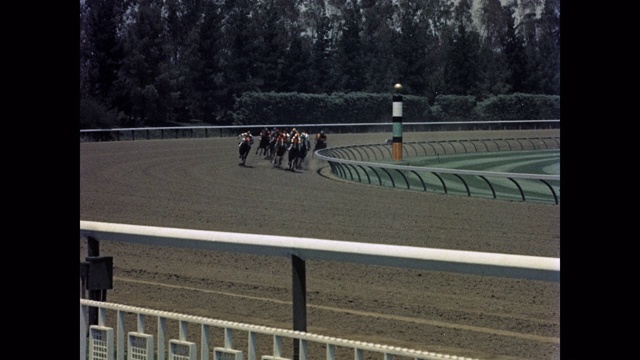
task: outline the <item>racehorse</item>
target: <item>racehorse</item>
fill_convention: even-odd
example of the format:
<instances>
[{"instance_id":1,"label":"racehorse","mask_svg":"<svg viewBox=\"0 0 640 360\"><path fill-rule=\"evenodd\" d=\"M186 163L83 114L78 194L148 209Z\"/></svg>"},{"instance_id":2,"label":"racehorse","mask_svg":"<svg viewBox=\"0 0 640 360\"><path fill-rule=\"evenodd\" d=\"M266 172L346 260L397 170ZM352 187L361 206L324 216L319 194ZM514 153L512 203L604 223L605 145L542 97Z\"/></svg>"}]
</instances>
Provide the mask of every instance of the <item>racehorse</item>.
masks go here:
<instances>
[{"instance_id":1,"label":"racehorse","mask_svg":"<svg viewBox=\"0 0 640 360\"><path fill-rule=\"evenodd\" d=\"M274 135L272 135L269 141L269 143L267 149L267 158L272 158L275 156L276 152L276 145L278 140L278 136Z\"/></svg>"},{"instance_id":2,"label":"racehorse","mask_svg":"<svg viewBox=\"0 0 640 360\"><path fill-rule=\"evenodd\" d=\"M313 151L315 153L316 149L317 150L323 149L327 147L327 145L326 141L321 139L317 139L315 143L315 145ZM314 154L312 154L312 158L314 155Z\"/></svg>"},{"instance_id":3,"label":"racehorse","mask_svg":"<svg viewBox=\"0 0 640 360\"><path fill-rule=\"evenodd\" d=\"M299 163L298 161L300 153L300 144L292 144L289 149L288 152L288 166L289 170L293 171L298 167Z\"/></svg>"},{"instance_id":4,"label":"racehorse","mask_svg":"<svg viewBox=\"0 0 640 360\"><path fill-rule=\"evenodd\" d=\"M252 144L254 139L250 138L252 137L246 136L243 140L239 147L239 152L241 160L240 166L241 165L245 165L246 161L246 159L251 149Z\"/></svg>"},{"instance_id":5,"label":"racehorse","mask_svg":"<svg viewBox=\"0 0 640 360\"><path fill-rule=\"evenodd\" d=\"M269 152L269 148L270 142L269 137L263 134L260 139L259 145L256 151L256 154L261 155L268 156Z\"/></svg>"},{"instance_id":6,"label":"racehorse","mask_svg":"<svg viewBox=\"0 0 640 360\"><path fill-rule=\"evenodd\" d=\"M308 154L309 143L308 139L306 137L302 138L301 139L298 155L297 153L297 156L295 166L297 168L302 168L302 164L303 164L307 154Z\"/></svg>"},{"instance_id":7,"label":"racehorse","mask_svg":"<svg viewBox=\"0 0 640 360\"><path fill-rule=\"evenodd\" d=\"M274 167L277 166L281 166L283 157L287 149L283 139L281 138L277 138L273 145L274 147L274 153L273 151L274 156L273 161Z\"/></svg>"}]
</instances>

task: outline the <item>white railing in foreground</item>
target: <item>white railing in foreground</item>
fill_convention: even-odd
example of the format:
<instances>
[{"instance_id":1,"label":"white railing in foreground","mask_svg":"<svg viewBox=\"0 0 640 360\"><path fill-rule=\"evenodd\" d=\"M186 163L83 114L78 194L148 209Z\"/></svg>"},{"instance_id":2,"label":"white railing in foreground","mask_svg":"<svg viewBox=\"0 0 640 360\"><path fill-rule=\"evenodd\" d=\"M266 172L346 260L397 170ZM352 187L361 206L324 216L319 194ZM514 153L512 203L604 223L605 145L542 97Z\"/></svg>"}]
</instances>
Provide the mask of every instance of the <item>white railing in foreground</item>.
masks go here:
<instances>
[{"instance_id":1,"label":"white railing in foreground","mask_svg":"<svg viewBox=\"0 0 640 360\"><path fill-rule=\"evenodd\" d=\"M554 258L439 249L280 236L260 235L96 222L80 220L80 236L95 241L107 240L164 246L279 256L308 260L327 260L471 274L521 278L546 281L559 281L560 269L560 258ZM194 322L201 325L200 359L209 360L209 333L211 326L224 327L225 346L213 349L214 360L243 360L242 354L231 345L232 329L248 331L248 360L256 360L255 335L261 332L273 336L273 355L262 356L260 360L284 360L281 350L283 337L299 340L298 350L294 350L300 360L307 360L308 341L320 341L326 348L326 359L334 360L337 345L354 348L355 360L363 360L363 351L376 351L384 354L384 360L392 360L394 355L403 356L419 359L464 359L459 357L350 341L290 330L274 329L170 313L80 299L80 360L86 360L87 350L86 336L89 329L89 359L112 359L113 354L117 352L117 360L124 360L124 314L133 312L137 314L137 331L127 333L128 359L154 360L154 337L144 332L145 315L158 316L157 359L164 360L166 350L171 360L197 359L197 344L186 340L187 322ZM165 351L165 325L167 318L179 321L179 339L171 339ZM112 327L106 327L106 309L117 310L117 332L115 336ZM297 295L304 296L305 289L297 289L294 280L294 329L296 325L296 313L304 312L295 301ZM98 323L87 330L89 307L98 308ZM306 323L306 313L299 318ZM293 266L298 266L299 262L293 261ZM114 336L117 347L113 348ZM299 271L304 272L303 266Z\"/></svg>"},{"instance_id":2,"label":"white railing in foreground","mask_svg":"<svg viewBox=\"0 0 640 360\"><path fill-rule=\"evenodd\" d=\"M559 281L560 269L560 259L556 258L428 248L330 240L297 237L262 235L134 225L84 221L80 220L80 237L92 237L99 240L119 241L151 245L187 248L289 257L294 255L304 260L325 260L369 264L405 268L415 268L429 270L550 281Z\"/></svg>"},{"instance_id":3,"label":"white railing in foreground","mask_svg":"<svg viewBox=\"0 0 640 360\"><path fill-rule=\"evenodd\" d=\"M350 340L296 331L213 319L104 302L80 299L80 360L111 359L123 360L127 348L127 359L146 360L164 360L167 353L169 359L234 360L286 360L283 345L283 339L299 342L300 353L299 360L311 359L310 345L319 344L326 349L326 360L335 360L338 349L348 348L353 352L355 360L363 360L366 355L379 354L381 360L392 360L394 356L416 359L449 359L472 360L469 358ZM258 336L272 338L272 354L258 356ZM213 329L224 329L224 345L216 346L210 342ZM91 306L99 309L98 324L88 327L88 310ZM136 330L132 331L125 331L125 314L133 314L136 318ZM197 341L188 338L187 333L189 325L199 326L200 332L199 346ZM240 333L247 335L246 354L234 341L234 336ZM177 339L168 335L167 321L177 322L179 331ZM115 311L116 326L107 326L106 310ZM157 334L153 335L153 326L144 326L148 317L154 318L157 325ZM316 360L322 357L315 355Z\"/></svg>"}]
</instances>

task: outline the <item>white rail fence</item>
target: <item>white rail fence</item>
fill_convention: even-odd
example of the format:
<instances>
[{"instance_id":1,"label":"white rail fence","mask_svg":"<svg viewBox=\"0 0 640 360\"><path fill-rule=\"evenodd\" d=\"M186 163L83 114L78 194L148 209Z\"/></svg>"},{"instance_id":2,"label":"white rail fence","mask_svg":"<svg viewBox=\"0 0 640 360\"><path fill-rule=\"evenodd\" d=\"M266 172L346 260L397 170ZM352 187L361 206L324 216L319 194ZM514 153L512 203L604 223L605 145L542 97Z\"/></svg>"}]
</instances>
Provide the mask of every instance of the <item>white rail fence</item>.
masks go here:
<instances>
[{"instance_id":1,"label":"white rail fence","mask_svg":"<svg viewBox=\"0 0 640 360\"><path fill-rule=\"evenodd\" d=\"M80 129L80 142L103 141L140 140L182 138L200 138L234 136L248 129L257 135L263 127L310 129L317 131L324 130L333 133L344 133L377 132L388 131L392 125L391 121L383 123L332 123L298 124L294 123L286 124L261 124L201 126L146 127L140 128ZM434 131L447 130L451 131L470 130L500 130L515 129L519 130L532 129L544 129L559 128L560 119L544 119L542 120L505 120L483 121L437 122L404 122L403 127L409 131Z\"/></svg>"},{"instance_id":2,"label":"white rail fence","mask_svg":"<svg viewBox=\"0 0 640 360\"><path fill-rule=\"evenodd\" d=\"M167 353L170 360L199 359L208 360L211 354L215 360L244 360L244 353L233 345L233 333L239 331L247 333L247 360L257 360L258 352L256 344L258 333L272 338L272 352L261 356L261 360L284 360L283 338L293 340L293 358L301 360L314 359L310 351L313 343L320 343L319 349L326 349L325 359L334 360L338 347L353 350L355 360L362 360L365 352L379 353L385 360L392 360L395 356L416 359L465 359L461 357L327 337L306 332L306 317L305 260L325 260L462 273L491 276L509 277L558 282L560 278L560 259L556 258L438 249L293 237L234 233L96 222L80 220L80 237L95 242L103 240L185 248L290 257L293 266L294 330L284 330L158 311L99 301L80 299L80 359L124 359L126 349L128 359L164 359ZM211 348L210 334L212 327L224 329L224 346ZM189 323L200 326L200 346L187 336ZM124 320L126 314L135 314L137 328L126 333L126 346ZM157 336L150 334L145 327L146 317L155 317L157 321ZM167 340L167 319L178 322L177 336ZM107 311L115 312L116 328L107 326ZM98 310L97 323L90 325L89 312L91 308Z\"/></svg>"},{"instance_id":3,"label":"white rail fence","mask_svg":"<svg viewBox=\"0 0 640 360\"><path fill-rule=\"evenodd\" d=\"M287 349L284 339L298 342L300 360L319 359L335 360L339 351L352 351L354 360L361 360L379 355L381 359L390 360L396 357L415 359L455 359L464 360L469 358L350 340L297 331L219 320L117 304L80 299L80 359L119 359L147 359L232 360L286 360ZM99 309L98 324L88 326L88 310L91 306ZM271 342L271 352L260 356L259 345L261 338ZM125 318L127 314L135 316L136 327L130 331L125 330ZM168 335L171 321L178 323L177 336L172 337ZM199 341L196 334L190 339L188 333L189 326L196 326L200 333ZM216 330L224 335L216 347L211 340ZM107 326L107 313L110 309L114 314L115 326ZM246 356L242 346L233 340L246 335ZM149 326L146 321L150 318L156 322L157 326ZM325 348L325 356L317 356L317 350L321 351ZM310 354L311 349L316 350L316 355Z\"/></svg>"}]
</instances>

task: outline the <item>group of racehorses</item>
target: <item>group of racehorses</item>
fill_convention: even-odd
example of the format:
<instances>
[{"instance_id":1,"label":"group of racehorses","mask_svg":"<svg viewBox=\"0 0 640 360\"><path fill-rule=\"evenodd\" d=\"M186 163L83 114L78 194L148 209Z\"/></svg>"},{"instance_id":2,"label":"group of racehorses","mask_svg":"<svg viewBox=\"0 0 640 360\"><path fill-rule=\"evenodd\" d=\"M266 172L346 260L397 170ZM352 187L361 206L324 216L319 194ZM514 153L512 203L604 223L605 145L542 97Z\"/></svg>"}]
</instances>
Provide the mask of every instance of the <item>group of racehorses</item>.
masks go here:
<instances>
[{"instance_id":1,"label":"group of racehorses","mask_svg":"<svg viewBox=\"0 0 640 360\"><path fill-rule=\"evenodd\" d=\"M274 167L282 167L283 158L288 154L288 164L287 169L293 171L297 169L301 169L310 148L309 136L302 131L297 142L292 141L291 137L285 132L285 136L279 136L275 133L266 133L264 132L260 134L260 139L255 154L271 161ZM253 139L249 133L245 133L239 136L243 139L239 149L241 161L240 165L244 165L253 143ZM314 151L319 149L326 148L326 140L316 138L314 141L315 144Z\"/></svg>"}]
</instances>

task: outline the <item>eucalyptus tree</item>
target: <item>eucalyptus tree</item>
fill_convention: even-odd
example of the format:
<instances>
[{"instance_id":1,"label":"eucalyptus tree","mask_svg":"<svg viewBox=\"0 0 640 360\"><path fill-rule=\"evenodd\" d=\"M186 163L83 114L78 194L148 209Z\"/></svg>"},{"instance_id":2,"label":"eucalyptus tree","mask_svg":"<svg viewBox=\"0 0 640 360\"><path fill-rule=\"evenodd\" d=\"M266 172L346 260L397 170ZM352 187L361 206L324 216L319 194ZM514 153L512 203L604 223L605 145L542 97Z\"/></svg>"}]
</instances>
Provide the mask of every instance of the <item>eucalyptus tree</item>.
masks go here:
<instances>
[{"instance_id":1,"label":"eucalyptus tree","mask_svg":"<svg viewBox=\"0 0 640 360\"><path fill-rule=\"evenodd\" d=\"M224 1L223 8L224 17L222 25L223 39L222 66L224 70L224 82L226 89L226 94L223 108L232 109L235 97L239 96L246 91L259 91L264 81L261 71L260 63L256 59L261 55L259 46L260 32L258 19L258 11L254 6L254 2L249 0Z\"/></svg>"},{"instance_id":2,"label":"eucalyptus tree","mask_svg":"<svg viewBox=\"0 0 640 360\"><path fill-rule=\"evenodd\" d=\"M525 49L525 44L521 36L516 30L516 16L515 18L516 6L512 3L506 3L505 9L509 15L504 18L507 20L506 29L502 36L501 41L504 55L506 59L508 71L508 79L510 86L510 93L514 93L525 92L525 86L527 74L527 69Z\"/></svg>"},{"instance_id":3,"label":"eucalyptus tree","mask_svg":"<svg viewBox=\"0 0 640 360\"><path fill-rule=\"evenodd\" d=\"M336 62L339 81L339 87L335 90L349 92L361 91L363 87L365 76L364 70L373 59L364 60L363 47L361 35L362 27L362 13L358 1L347 1L341 9L342 19L338 41L337 57Z\"/></svg>"},{"instance_id":4,"label":"eucalyptus tree","mask_svg":"<svg viewBox=\"0 0 640 360\"><path fill-rule=\"evenodd\" d=\"M278 4L278 0L265 0L255 7L255 16L252 20L257 24L259 38L254 39L257 43L257 51L254 58L259 68L255 69L259 72L261 79L260 89L263 91L279 91L281 88L283 70L286 51L290 39L286 29L286 23L287 19L284 16L284 12L281 7L285 4Z\"/></svg>"},{"instance_id":5,"label":"eucalyptus tree","mask_svg":"<svg viewBox=\"0 0 640 360\"><path fill-rule=\"evenodd\" d=\"M480 0L479 7L478 21L480 29L481 40L480 61L481 76L479 92L481 99L491 95L497 95L509 93L510 88L508 80L509 74L506 57L501 39L506 36L506 31L510 23L508 18L511 14L506 7L503 7L500 0Z\"/></svg>"},{"instance_id":6,"label":"eucalyptus tree","mask_svg":"<svg viewBox=\"0 0 640 360\"><path fill-rule=\"evenodd\" d=\"M112 100L114 87L119 69L123 61L122 40L119 31L123 9L123 0L87 0L81 2L80 11L79 61L80 99L80 122L82 127L112 127L116 125L118 111Z\"/></svg>"},{"instance_id":7,"label":"eucalyptus tree","mask_svg":"<svg viewBox=\"0 0 640 360\"><path fill-rule=\"evenodd\" d=\"M526 76L524 81L523 92L557 94L559 93L559 37L560 33L559 20L560 12L558 0L549 0L545 1L539 0L521 0L520 5L520 22L517 28L525 44Z\"/></svg>"},{"instance_id":8,"label":"eucalyptus tree","mask_svg":"<svg viewBox=\"0 0 640 360\"><path fill-rule=\"evenodd\" d=\"M394 47L395 33L394 28L398 11L392 0L364 0L362 3L363 21L362 36L362 51L365 57L369 60L364 70L365 81L362 90L367 92L378 93L388 92L394 84L400 80Z\"/></svg>"},{"instance_id":9,"label":"eucalyptus tree","mask_svg":"<svg viewBox=\"0 0 640 360\"><path fill-rule=\"evenodd\" d=\"M460 0L454 8L452 23L448 26L446 48L443 59L445 66L444 70L445 92L449 94L460 95L477 95L479 82L479 60L480 36L474 25L471 12L471 0Z\"/></svg>"},{"instance_id":10,"label":"eucalyptus tree","mask_svg":"<svg viewBox=\"0 0 640 360\"><path fill-rule=\"evenodd\" d=\"M223 103L227 93L224 72L222 65L223 39L222 27L221 26L224 15L221 7L216 0L206 0L203 5L203 13L199 31L198 51L199 59L196 66L192 69L196 76L195 83L197 106L200 118L203 122L212 123L216 122L221 118L224 113Z\"/></svg>"},{"instance_id":11,"label":"eucalyptus tree","mask_svg":"<svg viewBox=\"0 0 640 360\"><path fill-rule=\"evenodd\" d=\"M287 49L282 70L280 90L286 92L313 93L313 82L312 59L312 45L310 37L305 35L293 36Z\"/></svg>"},{"instance_id":12,"label":"eucalyptus tree","mask_svg":"<svg viewBox=\"0 0 640 360\"><path fill-rule=\"evenodd\" d=\"M311 84L313 93L331 93L334 89L333 72L333 62L335 57L336 49L334 41L332 22L325 4L324 0L312 0L308 2L309 8L308 13L309 23L309 30L311 34L312 47L311 52Z\"/></svg>"},{"instance_id":13,"label":"eucalyptus tree","mask_svg":"<svg viewBox=\"0 0 640 360\"><path fill-rule=\"evenodd\" d=\"M432 104L438 94L442 94L446 92L445 76L446 54L447 46L446 42L449 25L452 21L454 2L451 0L425 0L423 2L421 19L427 23L426 61L425 94Z\"/></svg>"},{"instance_id":14,"label":"eucalyptus tree","mask_svg":"<svg viewBox=\"0 0 640 360\"><path fill-rule=\"evenodd\" d=\"M83 75L81 79L87 95L101 97L107 99L110 95L111 89L116 79L117 73L123 58L122 49L118 32L118 27L121 22L122 10L122 0L85 0L81 6L80 49L80 70Z\"/></svg>"},{"instance_id":15,"label":"eucalyptus tree","mask_svg":"<svg viewBox=\"0 0 640 360\"><path fill-rule=\"evenodd\" d=\"M540 35L538 39L538 49L540 56L539 58L542 75L540 82L541 91L545 94L554 95L560 95L560 0L546 0L539 20L540 26Z\"/></svg>"},{"instance_id":16,"label":"eucalyptus tree","mask_svg":"<svg viewBox=\"0 0 640 360\"><path fill-rule=\"evenodd\" d=\"M430 42L428 14L423 1L412 1L401 4L398 23L397 40L395 43L394 51L399 69L399 79L403 86L406 92L413 95L422 96L426 95L428 87L427 86L429 71L433 69L428 69L428 56L427 52L431 46Z\"/></svg>"},{"instance_id":17,"label":"eucalyptus tree","mask_svg":"<svg viewBox=\"0 0 640 360\"><path fill-rule=\"evenodd\" d=\"M164 122L169 111L171 102L169 77L166 72L169 59L165 50L164 25L162 14L162 3L152 0L130 0L123 21L123 35L124 57L122 66L119 70L116 84L118 94L117 103L118 107L125 115L123 126L138 126Z\"/></svg>"},{"instance_id":18,"label":"eucalyptus tree","mask_svg":"<svg viewBox=\"0 0 640 360\"><path fill-rule=\"evenodd\" d=\"M202 117L197 99L197 82L200 76L201 68L199 52L200 30L203 18L204 4L205 0L165 0L163 12L165 37L165 48L168 58L165 75L169 80L172 111L168 120L174 120L183 122Z\"/></svg>"}]
</instances>

